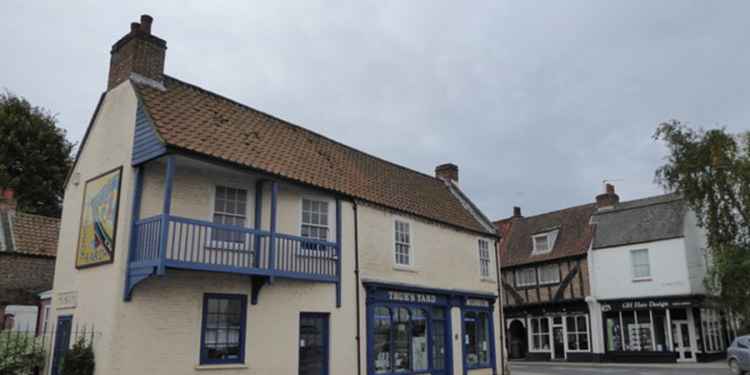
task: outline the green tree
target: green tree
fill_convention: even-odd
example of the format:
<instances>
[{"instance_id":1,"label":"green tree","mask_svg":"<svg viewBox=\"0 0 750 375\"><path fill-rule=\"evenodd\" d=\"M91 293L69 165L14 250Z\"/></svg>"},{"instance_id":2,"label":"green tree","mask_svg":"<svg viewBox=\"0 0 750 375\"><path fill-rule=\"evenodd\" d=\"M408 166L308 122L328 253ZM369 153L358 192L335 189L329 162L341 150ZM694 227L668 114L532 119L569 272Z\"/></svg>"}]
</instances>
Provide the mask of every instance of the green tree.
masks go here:
<instances>
[{"instance_id":1,"label":"green tree","mask_svg":"<svg viewBox=\"0 0 750 375\"><path fill-rule=\"evenodd\" d=\"M721 303L744 318L745 330L750 330L750 131L737 134L728 133L726 129L694 130L675 120L659 125L654 137L665 142L669 150L668 162L656 171L656 180L667 189L680 192L697 215L699 225L705 229L712 262L706 281L707 287L719 295Z\"/></svg>"},{"instance_id":2,"label":"green tree","mask_svg":"<svg viewBox=\"0 0 750 375\"><path fill-rule=\"evenodd\" d=\"M57 127L57 119L45 109L33 106L25 99L7 92L0 95L0 187L9 187L15 189L19 209L27 212L50 216L60 216L65 179L72 164L72 152L73 146L65 137L65 131Z\"/></svg>"}]
</instances>

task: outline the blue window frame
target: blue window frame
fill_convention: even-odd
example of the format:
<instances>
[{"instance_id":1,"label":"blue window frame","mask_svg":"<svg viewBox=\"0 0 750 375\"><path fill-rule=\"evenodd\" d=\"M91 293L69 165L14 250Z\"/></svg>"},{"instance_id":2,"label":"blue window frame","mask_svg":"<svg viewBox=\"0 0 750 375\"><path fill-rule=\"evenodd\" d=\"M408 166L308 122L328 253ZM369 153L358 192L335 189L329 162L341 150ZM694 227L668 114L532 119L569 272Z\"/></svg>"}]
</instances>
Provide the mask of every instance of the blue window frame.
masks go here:
<instances>
[{"instance_id":1,"label":"blue window frame","mask_svg":"<svg viewBox=\"0 0 750 375\"><path fill-rule=\"evenodd\" d=\"M247 299L246 295L226 294L204 294L200 355L200 364L223 364L244 363L247 304Z\"/></svg>"},{"instance_id":2,"label":"blue window frame","mask_svg":"<svg viewBox=\"0 0 750 375\"><path fill-rule=\"evenodd\" d=\"M473 310L463 311L463 331L464 337L463 344L464 366L468 369L493 367L493 349L492 316L491 311Z\"/></svg>"}]
</instances>

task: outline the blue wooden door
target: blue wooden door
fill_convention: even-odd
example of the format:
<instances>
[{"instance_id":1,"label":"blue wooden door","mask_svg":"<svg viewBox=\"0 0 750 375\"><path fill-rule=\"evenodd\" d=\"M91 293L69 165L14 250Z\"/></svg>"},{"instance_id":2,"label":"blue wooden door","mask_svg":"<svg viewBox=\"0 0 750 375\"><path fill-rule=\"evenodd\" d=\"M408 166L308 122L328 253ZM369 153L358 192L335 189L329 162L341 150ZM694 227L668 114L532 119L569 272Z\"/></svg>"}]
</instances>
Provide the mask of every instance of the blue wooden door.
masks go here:
<instances>
[{"instance_id":1,"label":"blue wooden door","mask_svg":"<svg viewBox=\"0 0 750 375\"><path fill-rule=\"evenodd\" d=\"M72 316L68 315L58 317L54 344L53 359L51 369L51 375L58 375L62 358L68 350L70 345L72 322Z\"/></svg>"},{"instance_id":2,"label":"blue wooden door","mask_svg":"<svg viewBox=\"0 0 750 375\"><path fill-rule=\"evenodd\" d=\"M324 314L302 313L300 317L299 348L299 375L328 375L329 357L329 318L328 314Z\"/></svg>"}]
</instances>

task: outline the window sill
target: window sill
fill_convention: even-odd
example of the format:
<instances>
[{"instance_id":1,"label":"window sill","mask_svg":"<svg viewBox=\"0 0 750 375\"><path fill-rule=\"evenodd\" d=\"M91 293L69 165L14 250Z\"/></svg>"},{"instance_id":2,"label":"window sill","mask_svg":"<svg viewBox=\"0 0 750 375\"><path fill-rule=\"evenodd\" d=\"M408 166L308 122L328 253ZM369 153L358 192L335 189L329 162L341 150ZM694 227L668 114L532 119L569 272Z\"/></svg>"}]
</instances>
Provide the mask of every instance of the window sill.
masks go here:
<instances>
[{"instance_id":1,"label":"window sill","mask_svg":"<svg viewBox=\"0 0 750 375\"><path fill-rule=\"evenodd\" d=\"M393 268L394 270L398 271L407 272L416 273L420 272L413 266L401 265L394 265Z\"/></svg>"},{"instance_id":2,"label":"window sill","mask_svg":"<svg viewBox=\"0 0 750 375\"><path fill-rule=\"evenodd\" d=\"M481 281L486 283L490 283L495 284L497 283L495 279L490 277L481 277Z\"/></svg>"},{"instance_id":3,"label":"window sill","mask_svg":"<svg viewBox=\"0 0 750 375\"><path fill-rule=\"evenodd\" d=\"M652 278L650 277L643 277L639 278L634 278L633 277L632 282L647 282L652 281Z\"/></svg>"},{"instance_id":4,"label":"window sill","mask_svg":"<svg viewBox=\"0 0 750 375\"><path fill-rule=\"evenodd\" d=\"M249 367L245 364L238 363L234 364L203 364L195 366L195 370L200 371L226 370L242 369L246 369Z\"/></svg>"}]
</instances>

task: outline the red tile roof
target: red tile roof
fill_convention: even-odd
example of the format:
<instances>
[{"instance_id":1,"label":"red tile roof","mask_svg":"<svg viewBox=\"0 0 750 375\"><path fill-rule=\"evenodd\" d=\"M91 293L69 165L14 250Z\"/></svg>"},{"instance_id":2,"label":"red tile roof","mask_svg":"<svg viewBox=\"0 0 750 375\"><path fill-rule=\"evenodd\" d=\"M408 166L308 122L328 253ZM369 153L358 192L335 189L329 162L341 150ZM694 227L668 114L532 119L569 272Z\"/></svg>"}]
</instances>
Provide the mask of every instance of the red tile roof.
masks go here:
<instances>
[{"instance_id":1,"label":"red tile roof","mask_svg":"<svg viewBox=\"0 0 750 375\"><path fill-rule=\"evenodd\" d=\"M14 251L38 255L56 256L60 224L60 220L56 218L42 216L20 212L16 212L11 222L12 224L11 229L15 246Z\"/></svg>"},{"instance_id":2,"label":"red tile roof","mask_svg":"<svg viewBox=\"0 0 750 375\"><path fill-rule=\"evenodd\" d=\"M593 203L528 217L512 217L494 222L496 227L503 237L500 243L500 260L503 268L568 257L586 254L593 238L593 228L589 221L596 208ZM532 235L553 229L558 229L559 231L552 251L546 254L532 255Z\"/></svg>"},{"instance_id":3,"label":"red tile roof","mask_svg":"<svg viewBox=\"0 0 750 375\"><path fill-rule=\"evenodd\" d=\"M161 139L172 148L201 154L242 166L260 170L306 184L325 189L387 207L472 231L492 234L492 228L482 224L469 206L450 190L456 187L440 179L405 168L357 150L300 127L172 77L164 76L164 91L141 82L132 81Z\"/></svg>"}]
</instances>

